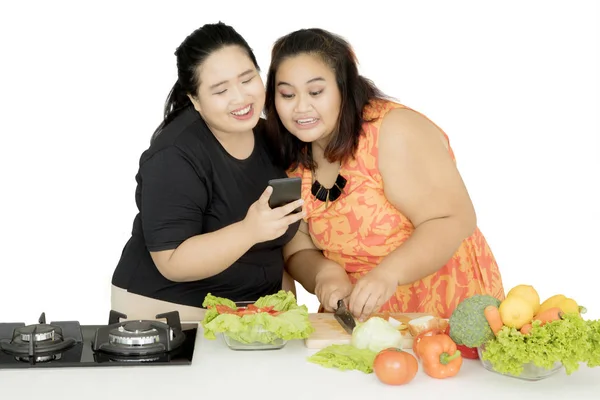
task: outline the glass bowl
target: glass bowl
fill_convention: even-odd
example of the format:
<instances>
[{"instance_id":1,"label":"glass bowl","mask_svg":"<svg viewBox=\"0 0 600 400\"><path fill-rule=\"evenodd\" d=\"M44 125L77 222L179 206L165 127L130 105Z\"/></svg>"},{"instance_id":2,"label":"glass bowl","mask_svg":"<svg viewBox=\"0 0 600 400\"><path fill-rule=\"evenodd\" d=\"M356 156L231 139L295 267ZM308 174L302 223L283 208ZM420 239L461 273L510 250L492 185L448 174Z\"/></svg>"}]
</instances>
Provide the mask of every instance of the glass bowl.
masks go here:
<instances>
[{"instance_id":1,"label":"glass bowl","mask_svg":"<svg viewBox=\"0 0 600 400\"><path fill-rule=\"evenodd\" d=\"M225 331L222 335L225 342L228 347L233 350L275 350L283 348L287 343L287 341L280 338L274 337L270 343L255 342L249 343L242 342L237 340L232 337L233 334L226 332ZM251 327L251 330L246 332L253 334L267 333L261 326L258 325Z\"/></svg>"},{"instance_id":2,"label":"glass bowl","mask_svg":"<svg viewBox=\"0 0 600 400\"><path fill-rule=\"evenodd\" d=\"M283 348L288 341L278 338L271 334L270 343L254 342L248 343L237 340L231 336L238 336L224 331L222 335L224 341L229 348L233 350L275 350ZM268 333L261 325L254 325L244 332L253 335ZM246 307L250 304L255 303L252 301L240 301L235 303L237 307Z\"/></svg>"},{"instance_id":3,"label":"glass bowl","mask_svg":"<svg viewBox=\"0 0 600 400\"><path fill-rule=\"evenodd\" d=\"M543 367L540 367L531 362L523 365L523 371L518 376L506 373L501 373L495 370L492 364L489 360L483 360L482 353L485 349L485 344L478 347L478 352L479 358L485 369L495 373L524 380L533 381L538 381L550 377L559 371L563 366L561 362L556 362L550 370Z\"/></svg>"}]
</instances>

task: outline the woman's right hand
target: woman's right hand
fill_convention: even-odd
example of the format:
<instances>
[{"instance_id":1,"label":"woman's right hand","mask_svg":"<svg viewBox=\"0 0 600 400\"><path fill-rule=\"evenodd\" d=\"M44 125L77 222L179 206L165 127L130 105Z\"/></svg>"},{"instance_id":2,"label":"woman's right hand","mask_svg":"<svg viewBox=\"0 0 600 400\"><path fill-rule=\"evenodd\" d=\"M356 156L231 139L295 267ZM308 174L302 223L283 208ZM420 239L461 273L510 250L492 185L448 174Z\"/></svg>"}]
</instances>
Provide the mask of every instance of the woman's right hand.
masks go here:
<instances>
[{"instance_id":1,"label":"woman's right hand","mask_svg":"<svg viewBox=\"0 0 600 400\"><path fill-rule=\"evenodd\" d=\"M271 209L268 203L273 190L271 186L268 186L259 199L254 203L249 208L245 218L242 222L247 228L248 234L253 236L256 243L260 243L278 238L284 234L290 225L302 219L305 215L304 211L292 214L293 211L303 205L304 201L300 199L277 208Z\"/></svg>"},{"instance_id":2,"label":"woman's right hand","mask_svg":"<svg viewBox=\"0 0 600 400\"><path fill-rule=\"evenodd\" d=\"M315 293L320 303L326 311L332 312L337 309L337 304L340 299L346 300L350 295L353 289L353 286L345 271L339 265L323 271L319 272L315 278Z\"/></svg>"}]
</instances>

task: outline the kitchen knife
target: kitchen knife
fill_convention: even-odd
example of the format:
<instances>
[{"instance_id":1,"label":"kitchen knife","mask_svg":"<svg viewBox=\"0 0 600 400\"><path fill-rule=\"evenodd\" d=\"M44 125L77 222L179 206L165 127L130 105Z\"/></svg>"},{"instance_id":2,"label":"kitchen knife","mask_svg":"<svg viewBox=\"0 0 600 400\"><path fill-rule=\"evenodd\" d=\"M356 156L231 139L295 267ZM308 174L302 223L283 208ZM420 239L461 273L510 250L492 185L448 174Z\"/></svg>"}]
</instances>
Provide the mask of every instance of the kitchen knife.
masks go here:
<instances>
[{"instance_id":1,"label":"kitchen knife","mask_svg":"<svg viewBox=\"0 0 600 400\"><path fill-rule=\"evenodd\" d=\"M352 315L347 309L344 302L340 299L337 304L337 308L334 314L334 318L337 320L347 333L352 334L353 330L356 325L356 321Z\"/></svg>"}]
</instances>

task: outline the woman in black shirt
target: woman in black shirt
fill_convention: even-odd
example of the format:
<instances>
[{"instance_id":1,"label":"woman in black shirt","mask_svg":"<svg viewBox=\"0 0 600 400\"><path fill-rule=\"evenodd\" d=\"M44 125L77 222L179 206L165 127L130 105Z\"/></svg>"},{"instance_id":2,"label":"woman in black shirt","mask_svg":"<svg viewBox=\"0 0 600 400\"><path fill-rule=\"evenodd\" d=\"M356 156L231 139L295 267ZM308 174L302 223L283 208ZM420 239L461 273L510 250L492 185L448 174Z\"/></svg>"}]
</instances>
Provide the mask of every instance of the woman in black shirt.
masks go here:
<instances>
[{"instance_id":1,"label":"woman in black shirt","mask_svg":"<svg viewBox=\"0 0 600 400\"><path fill-rule=\"evenodd\" d=\"M284 270L282 247L294 236L303 213L290 213L303 203L299 201L274 209L269 208L268 201L272 189L266 185L269 179L286 177L285 171L275 166L270 157L262 131L264 122L260 117L265 102L265 91L255 56L246 41L232 28L222 23L205 25L188 36L176 51L178 78L166 102L164 120L153 135L150 147L141 155L135 195L138 211L133 224L132 236L125 246L112 279L111 308L133 318L154 318L159 313L178 310L183 320L199 320L203 314L201 305L207 293L237 301L252 301L281 289Z\"/></svg>"}]
</instances>

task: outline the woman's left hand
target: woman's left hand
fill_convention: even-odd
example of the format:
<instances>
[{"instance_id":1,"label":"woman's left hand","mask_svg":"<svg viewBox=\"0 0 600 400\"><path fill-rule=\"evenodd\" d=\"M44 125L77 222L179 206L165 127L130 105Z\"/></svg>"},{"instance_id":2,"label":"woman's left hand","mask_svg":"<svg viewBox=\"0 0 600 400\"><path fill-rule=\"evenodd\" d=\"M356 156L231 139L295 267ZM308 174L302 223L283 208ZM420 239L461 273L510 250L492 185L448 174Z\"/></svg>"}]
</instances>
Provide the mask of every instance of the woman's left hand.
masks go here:
<instances>
[{"instance_id":1,"label":"woman's left hand","mask_svg":"<svg viewBox=\"0 0 600 400\"><path fill-rule=\"evenodd\" d=\"M378 266L366 274L357 281L349 298L349 309L355 317L362 321L366 319L375 312L393 296L397 289L397 280L393 274L382 266Z\"/></svg>"}]
</instances>

